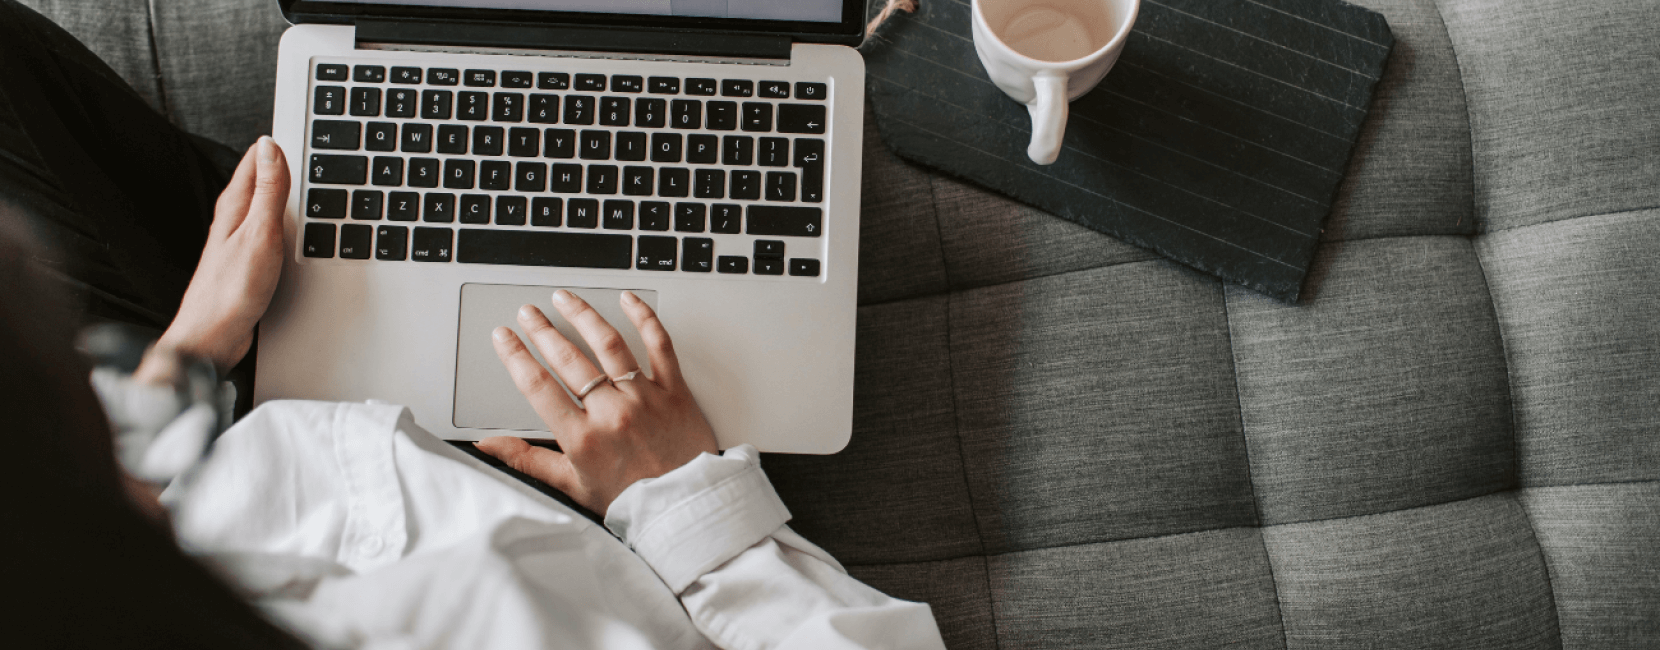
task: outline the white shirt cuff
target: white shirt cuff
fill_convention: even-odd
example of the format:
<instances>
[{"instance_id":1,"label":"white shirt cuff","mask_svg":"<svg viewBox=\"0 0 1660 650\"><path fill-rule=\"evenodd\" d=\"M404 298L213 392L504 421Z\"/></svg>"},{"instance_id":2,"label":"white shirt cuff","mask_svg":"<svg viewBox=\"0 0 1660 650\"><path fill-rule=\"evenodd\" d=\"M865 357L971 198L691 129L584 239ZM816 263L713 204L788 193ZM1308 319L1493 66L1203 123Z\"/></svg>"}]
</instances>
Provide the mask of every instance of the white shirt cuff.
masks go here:
<instances>
[{"instance_id":1,"label":"white shirt cuff","mask_svg":"<svg viewBox=\"0 0 1660 650\"><path fill-rule=\"evenodd\" d=\"M790 519L790 514L760 468L758 451L746 444L730 449L720 456L705 454L659 478L638 481L618 496L608 509L605 525L644 559L677 595L702 577L774 533Z\"/></svg>"}]
</instances>

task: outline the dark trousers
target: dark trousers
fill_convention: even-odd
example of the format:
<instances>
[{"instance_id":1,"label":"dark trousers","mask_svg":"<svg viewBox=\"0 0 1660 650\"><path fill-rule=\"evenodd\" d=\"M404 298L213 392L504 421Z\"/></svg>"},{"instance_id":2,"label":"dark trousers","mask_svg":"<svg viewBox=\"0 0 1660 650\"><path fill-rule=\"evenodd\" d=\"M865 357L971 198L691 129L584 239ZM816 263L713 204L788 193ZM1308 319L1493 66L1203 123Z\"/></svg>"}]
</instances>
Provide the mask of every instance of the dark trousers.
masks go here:
<instances>
[{"instance_id":1,"label":"dark trousers","mask_svg":"<svg viewBox=\"0 0 1660 650\"><path fill-rule=\"evenodd\" d=\"M184 133L146 103L129 85L76 39L44 17L12 0L0 0L0 220L0 236L32 238L38 264L57 282L85 322L113 320L162 330L174 315L205 243L216 199L240 156L224 146Z\"/></svg>"}]
</instances>

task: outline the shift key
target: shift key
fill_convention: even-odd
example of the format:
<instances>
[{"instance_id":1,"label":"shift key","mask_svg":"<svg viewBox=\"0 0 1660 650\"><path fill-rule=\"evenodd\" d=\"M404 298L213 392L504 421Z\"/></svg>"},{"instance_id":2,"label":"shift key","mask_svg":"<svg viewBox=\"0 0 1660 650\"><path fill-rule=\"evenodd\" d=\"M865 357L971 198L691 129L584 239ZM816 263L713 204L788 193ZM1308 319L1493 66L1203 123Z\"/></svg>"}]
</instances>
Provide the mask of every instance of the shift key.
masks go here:
<instances>
[{"instance_id":1,"label":"shift key","mask_svg":"<svg viewBox=\"0 0 1660 650\"><path fill-rule=\"evenodd\" d=\"M368 171L368 158L363 156L315 154L311 156L309 178L312 183L355 185L366 184Z\"/></svg>"},{"instance_id":2,"label":"shift key","mask_svg":"<svg viewBox=\"0 0 1660 650\"><path fill-rule=\"evenodd\" d=\"M814 207L750 205L747 212L747 235L775 236L820 237L822 229L822 209Z\"/></svg>"}]
</instances>

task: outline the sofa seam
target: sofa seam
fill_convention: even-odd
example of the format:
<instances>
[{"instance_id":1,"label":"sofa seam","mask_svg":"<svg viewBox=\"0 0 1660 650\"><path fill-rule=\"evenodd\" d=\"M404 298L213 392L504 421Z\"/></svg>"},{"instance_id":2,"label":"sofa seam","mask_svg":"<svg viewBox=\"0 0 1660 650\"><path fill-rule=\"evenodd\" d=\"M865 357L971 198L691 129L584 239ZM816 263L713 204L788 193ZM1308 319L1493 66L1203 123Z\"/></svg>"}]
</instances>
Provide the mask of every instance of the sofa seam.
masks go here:
<instances>
[{"instance_id":1,"label":"sofa seam","mask_svg":"<svg viewBox=\"0 0 1660 650\"><path fill-rule=\"evenodd\" d=\"M1436 9L1436 16L1441 24L1443 33L1447 39L1448 50L1452 55L1459 73L1458 77L1461 97L1465 106L1467 137L1470 158L1471 200L1470 206L1472 219L1472 228L1477 232L1481 232L1486 221L1478 209L1477 198L1480 194L1478 185L1482 185L1480 175L1476 173L1477 163L1474 122L1465 75L1465 67L1455 44L1442 7L1443 0L1426 0Z\"/></svg>"},{"instance_id":2,"label":"sofa seam","mask_svg":"<svg viewBox=\"0 0 1660 650\"><path fill-rule=\"evenodd\" d=\"M146 26L148 34L148 43L154 71L154 84L156 89L160 112L171 121L175 119L171 106L167 87L164 77L158 41L159 30L157 29L155 0L146 0Z\"/></svg>"},{"instance_id":3,"label":"sofa seam","mask_svg":"<svg viewBox=\"0 0 1660 650\"><path fill-rule=\"evenodd\" d=\"M1660 210L1660 204L1646 206L1603 212L1593 212L1554 218L1532 223L1519 224L1505 227L1483 230L1471 236L1480 237L1492 234L1503 233L1581 219L1609 217L1641 212Z\"/></svg>"}]
</instances>

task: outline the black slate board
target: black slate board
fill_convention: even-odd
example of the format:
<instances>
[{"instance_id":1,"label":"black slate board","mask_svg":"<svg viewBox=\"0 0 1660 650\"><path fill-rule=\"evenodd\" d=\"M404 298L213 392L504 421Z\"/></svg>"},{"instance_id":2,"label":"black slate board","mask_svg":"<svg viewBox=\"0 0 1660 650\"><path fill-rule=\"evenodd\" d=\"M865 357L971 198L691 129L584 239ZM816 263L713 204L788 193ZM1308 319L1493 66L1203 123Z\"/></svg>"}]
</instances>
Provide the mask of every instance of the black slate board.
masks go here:
<instances>
[{"instance_id":1,"label":"black slate board","mask_svg":"<svg viewBox=\"0 0 1660 650\"><path fill-rule=\"evenodd\" d=\"M1056 163L1045 168L1025 158L1031 123L1026 109L1001 93L989 80L971 45L969 0L920 0L916 14L896 14L864 46L869 90L882 136L899 156L944 171L1059 216L1287 302L1296 302L1394 37L1381 14L1336 0L1145 0L1119 62L1095 90L1073 102L1063 151Z\"/></svg>"}]
</instances>

